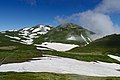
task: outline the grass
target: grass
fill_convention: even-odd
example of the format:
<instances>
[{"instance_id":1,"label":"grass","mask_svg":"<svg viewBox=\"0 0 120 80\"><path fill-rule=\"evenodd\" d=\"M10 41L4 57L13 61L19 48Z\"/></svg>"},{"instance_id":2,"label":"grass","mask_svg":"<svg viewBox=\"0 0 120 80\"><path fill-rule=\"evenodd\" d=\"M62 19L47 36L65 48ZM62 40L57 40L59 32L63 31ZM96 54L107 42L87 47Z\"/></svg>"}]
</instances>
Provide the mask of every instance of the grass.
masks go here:
<instances>
[{"instance_id":1,"label":"grass","mask_svg":"<svg viewBox=\"0 0 120 80\"><path fill-rule=\"evenodd\" d=\"M13 50L17 48L14 46L2 46L1 48L0 46L0 50Z\"/></svg>"},{"instance_id":2,"label":"grass","mask_svg":"<svg viewBox=\"0 0 120 80\"><path fill-rule=\"evenodd\" d=\"M6 72L2 73L1 71L0 76L0 80L120 80L120 78L118 77L93 77L80 75L68 74L63 74L49 73L43 73L45 72L41 73L29 73L23 72L19 73L13 72Z\"/></svg>"},{"instance_id":3,"label":"grass","mask_svg":"<svg viewBox=\"0 0 120 80\"><path fill-rule=\"evenodd\" d=\"M95 55L94 59L99 60L110 62L117 62L115 60L111 59L108 57L107 56L108 54L117 55L115 56L120 56L120 42L119 44L120 39L120 35L114 34L112 35L106 36L100 39L98 39L92 42L88 45L84 47L78 47L71 50L68 52L75 53L97 53L95 54L101 53L102 56L98 56L100 57L98 59ZM91 58L89 55L88 59L91 60ZM86 59L87 61L87 57L86 55Z\"/></svg>"},{"instance_id":4,"label":"grass","mask_svg":"<svg viewBox=\"0 0 120 80\"><path fill-rule=\"evenodd\" d=\"M39 57L43 55L38 51L34 50L22 50L24 51L20 50L15 50L13 51L4 51L0 52L0 60L1 64L5 63L9 63L20 62L26 61L32 59L30 58Z\"/></svg>"},{"instance_id":5,"label":"grass","mask_svg":"<svg viewBox=\"0 0 120 80\"><path fill-rule=\"evenodd\" d=\"M120 42L119 44L120 40L120 35L113 34L113 35L106 36L102 38L96 40L92 42L88 45L84 47L75 48L69 51L74 52L89 52L87 53L91 52L95 52L98 51L96 52L107 53L105 52L110 53L115 53L113 54L118 53L120 52Z\"/></svg>"},{"instance_id":6,"label":"grass","mask_svg":"<svg viewBox=\"0 0 120 80\"><path fill-rule=\"evenodd\" d=\"M91 62L92 61L100 61L112 63L114 62L115 63L119 63L120 65L120 62L111 58L106 55L105 55L98 53L99 54L95 53L88 53L90 54L86 53L77 53L69 52L65 52L51 51L42 51L43 54L53 55L58 56L69 58L80 60L85 61Z\"/></svg>"},{"instance_id":7,"label":"grass","mask_svg":"<svg viewBox=\"0 0 120 80\"><path fill-rule=\"evenodd\" d=\"M0 64L9 63L20 62L27 61L35 57L39 57L43 55L42 54L39 50L37 50L35 46L31 45L26 45L19 43L10 41L11 39L5 36L5 34L0 34ZM6 33L6 34L11 35L17 35L17 31L15 34L11 32L10 32Z\"/></svg>"},{"instance_id":8,"label":"grass","mask_svg":"<svg viewBox=\"0 0 120 80\"><path fill-rule=\"evenodd\" d=\"M1 47L3 48L0 50L0 61L1 63L0 64L6 63L21 62L26 61L32 59L30 58L38 57L42 56L42 53L36 49L33 45L29 46L31 45L25 45L19 44L17 45L18 44L14 45L14 47L15 45L15 49L12 49L13 47L14 48L12 45L11 47L11 49L7 49L7 47L3 46L5 47Z\"/></svg>"}]
</instances>

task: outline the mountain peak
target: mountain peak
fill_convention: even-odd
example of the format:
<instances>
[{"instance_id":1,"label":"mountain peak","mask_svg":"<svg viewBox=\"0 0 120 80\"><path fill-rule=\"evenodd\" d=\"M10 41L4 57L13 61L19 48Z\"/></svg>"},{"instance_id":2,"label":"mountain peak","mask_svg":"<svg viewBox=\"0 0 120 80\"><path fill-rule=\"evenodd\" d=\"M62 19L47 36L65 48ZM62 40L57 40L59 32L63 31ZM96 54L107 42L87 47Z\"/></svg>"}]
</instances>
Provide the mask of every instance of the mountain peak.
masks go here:
<instances>
[{"instance_id":1,"label":"mountain peak","mask_svg":"<svg viewBox=\"0 0 120 80\"><path fill-rule=\"evenodd\" d=\"M79 28L84 29L82 27L76 24L72 23L67 23L59 25L59 27L68 28Z\"/></svg>"}]
</instances>

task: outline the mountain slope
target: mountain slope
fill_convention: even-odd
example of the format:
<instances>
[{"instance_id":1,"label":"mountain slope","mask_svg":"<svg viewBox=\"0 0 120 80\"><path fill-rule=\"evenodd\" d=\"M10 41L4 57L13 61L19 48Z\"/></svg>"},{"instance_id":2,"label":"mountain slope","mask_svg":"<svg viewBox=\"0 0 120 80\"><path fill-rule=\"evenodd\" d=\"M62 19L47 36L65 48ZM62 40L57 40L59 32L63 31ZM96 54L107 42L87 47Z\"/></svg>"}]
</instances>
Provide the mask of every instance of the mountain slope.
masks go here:
<instances>
[{"instance_id":1,"label":"mountain slope","mask_svg":"<svg viewBox=\"0 0 120 80\"><path fill-rule=\"evenodd\" d=\"M67 24L63 24L56 27L51 30L46 34L43 36L45 41L54 42L70 43L74 43L77 42L79 44L89 44L89 42L92 42L92 39L89 37L94 34L94 33L77 25L72 23L65 23ZM41 38L38 38L38 42L40 39Z\"/></svg>"},{"instance_id":2,"label":"mountain slope","mask_svg":"<svg viewBox=\"0 0 120 80\"><path fill-rule=\"evenodd\" d=\"M29 45L33 44L34 39L37 38L42 35L45 34L50 30L51 30L52 27L48 25L36 25L36 26L25 28L18 30L17 31L11 30L3 32L2 32L6 37L11 38L11 41L15 42L19 42L20 43Z\"/></svg>"},{"instance_id":3,"label":"mountain slope","mask_svg":"<svg viewBox=\"0 0 120 80\"><path fill-rule=\"evenodd\" d=\"M76 48L70 51L77 52L95 52L108 53L119 54L120 52L120 34L112 34L114 35L109 35L102 38L96 40L92 42L88 45L84 47Z\"/></svg>"},{"instance_id":4,"label":"mountain slope","mask_svg":"<svg viewBox=\"0 0 120 80\"><path fill-rule=\"evenodd\" d=\"M26 61L31 59L35 57L39 57L42 56L41 52L39 50L38 51L34 45L30 45L28 42L31 40L32 40L37 36L40 34L34 36L33 38L28 35L36 34L35 33L37 32L32 33L31 31L31 34L29 31L25 30L24 30L25 32L23 33L28 32L29 32L29 34L25 35L19 35L23 29L21 30L14 30L16 31L12 30L7 31L3 32L0 32L0 65L4 63L19 62ZM38 28L34 28L34 30L36 29ZM42 30L41 32L43 32Z\"/></svg>"}]
</instances>

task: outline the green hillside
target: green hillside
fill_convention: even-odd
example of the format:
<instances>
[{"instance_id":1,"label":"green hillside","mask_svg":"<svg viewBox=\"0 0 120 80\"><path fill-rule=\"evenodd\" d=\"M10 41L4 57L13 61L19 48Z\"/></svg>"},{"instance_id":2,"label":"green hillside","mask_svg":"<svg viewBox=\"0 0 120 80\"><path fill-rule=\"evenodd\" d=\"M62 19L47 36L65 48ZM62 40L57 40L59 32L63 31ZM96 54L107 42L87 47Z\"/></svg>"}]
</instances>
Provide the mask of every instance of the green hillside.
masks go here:
<instances>
[{"instance_id":1,"label":"green hillside","mask_svg":"<svg viewBox=\"0 0 120 80\"><path fill-rule=\"evenodd\" d=\"M9 41L12 40L4 35L6 34L0 33L0 64L14 62L19 62L29 60L34 57L42 56L40 52L41 51L39 51L32 45L26 45L16 42Z\"/></svg>"},{"instance_id":2,"label":"green hillside","mask_svg":"<svg viewBox=\"0 0 120 80\"><path fill-rule=\"evenodd\" d=\"M0 73L1 80L120 80L120 77L98 77L86 76L82 75L68 74L64 74L50 73L45 73L41 72L41 73L36 72L32 73L28 72L23 72L19 73L15 72L3 72L5 73Z\"/></svg>"},{"instance_id":3,"label":"green hillside","mask_svg":"<svg viewBox=\"0 0 120 80\"><path fill-rule=\"evenodd\" d=\"M106 53L110 53L116 55L114 54L119 55L120 51L120 34L112 34L114 35L109 35L102 38L96 40L92 42L88 45L84 47L75 48L70 51L74 52L93 52Z\"/></svg>"}]
</instances>

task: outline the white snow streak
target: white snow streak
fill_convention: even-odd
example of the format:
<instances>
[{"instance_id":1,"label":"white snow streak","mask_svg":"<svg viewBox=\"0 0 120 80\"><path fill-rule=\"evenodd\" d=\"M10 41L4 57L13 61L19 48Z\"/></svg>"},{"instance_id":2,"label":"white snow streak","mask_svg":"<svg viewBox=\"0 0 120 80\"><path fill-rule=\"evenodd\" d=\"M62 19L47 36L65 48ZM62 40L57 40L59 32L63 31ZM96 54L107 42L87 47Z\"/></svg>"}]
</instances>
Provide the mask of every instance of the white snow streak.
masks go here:
<instances>
[{"instance_id":1,"label":"white snow streak","mask_svg":"<svg viewBox=\"0 0 120 80\"><path fill-rule=\"evenodd\" d=\"M110 57L116 60L120 61L120 57L112 55L107 55Z\"/></svg>"},{"instance_id":2,"label":"white snow streak","mask_svg":"<svg viewBox=\"0 0 120 80\"><path fill-rule=\"evenodd\" d=\"M87 41L83 35L81 33L81 36L86 43L89 44L89 42L87 42Z\"/></svg>"}]
</instances>

